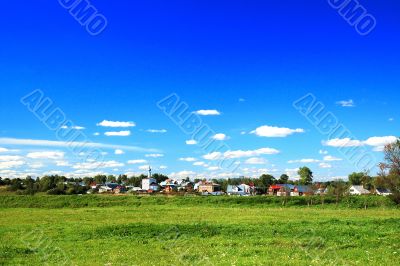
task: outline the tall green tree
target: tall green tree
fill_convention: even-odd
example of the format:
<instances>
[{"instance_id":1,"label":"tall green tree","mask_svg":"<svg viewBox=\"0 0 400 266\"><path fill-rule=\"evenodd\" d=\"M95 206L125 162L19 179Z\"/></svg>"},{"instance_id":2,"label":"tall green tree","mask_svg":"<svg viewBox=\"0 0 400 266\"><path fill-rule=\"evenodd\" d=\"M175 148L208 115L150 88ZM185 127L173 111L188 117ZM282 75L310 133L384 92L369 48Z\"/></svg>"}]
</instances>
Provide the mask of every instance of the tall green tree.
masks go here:
<instances>
[{"instance_id":1,"label":"tall green tree","mask_svg":"<svg viewBox=\"0 0 400 266\"><path fill-rule=\"evenodd\" d=\"M305 167L301 167L298 171L298 174L300 177L299 183L302 185L308 185L312 184L313 178L313 172L308 167L304 166Z\"/></svg>"},{"instance_id":2,"label":"tall green tree","mask_svg":"<svg viewBox=\"0 0 400 266\"><path fill-rule=\"evenodd\" d=\"M364 178L364 175L366 175L362 172L354 172L348 176L349 181L351 185L361 185Z\"/></svg>"},{"instance_id":3,"label":"tall green tree","mask_svg":"<svg viewBox=\"0 0 400 266\"><path fill-rule=\"evenodd\" d=\"M391 198L398 204L400 204L400 138L393 143L386 145L384 149L385 160L386 161L380 164L381 171L380 176L382 182L386 188L390 189L392 193Z\"/></svg>"},{"instance_id":4,"label":"tall green tree","mask_svg":"<svg viewBox=\"0 0 400 266\"><path fill-rule=\"evenodd\" d=\"M276 180L274 176L268 174L264 174L259 177L261 178L259 178L263 186L268 188L270 185L271 187L271 185L276 183Z\"/></svg>"},{"instance_id":5,"label":"tall green tree","mask_svg":"<svg viewBox=\"0 0 400 266\"><path fill-rule=\"evenodd\" d=\"M279 179L278 183L283 184L287 184L289 180L289 176L287 174L283 174L279 177L281 178Z\"/></svg>"}]
</instances>

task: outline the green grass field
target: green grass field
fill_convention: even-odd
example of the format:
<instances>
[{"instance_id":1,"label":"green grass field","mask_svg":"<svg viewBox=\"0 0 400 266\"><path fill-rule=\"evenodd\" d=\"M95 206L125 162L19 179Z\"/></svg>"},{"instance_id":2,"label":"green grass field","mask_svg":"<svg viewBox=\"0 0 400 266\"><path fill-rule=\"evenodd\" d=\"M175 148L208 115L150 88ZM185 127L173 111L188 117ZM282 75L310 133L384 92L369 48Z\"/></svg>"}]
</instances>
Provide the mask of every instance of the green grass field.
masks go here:
<instances>
[{"instance_id":1,"label":"green grass field","mask_svg":"<svg viewBox=\"0 0 400 266\"><path fill-rule=\"evenodd\" d=\"M50 265L398 265L400 257L400 210L389 204L379 204L366 210L358 206L349 205L349 201L340 205L328 204L309 207L305 205L282 207L276 199L254 198L230 198L176 197L172 198L152 197L139 198L132 196L113 197L109 196L36 196L32 197L14 196L0 196L0 265L42 265L46 263Z\"/></svg>"}]
</instances>

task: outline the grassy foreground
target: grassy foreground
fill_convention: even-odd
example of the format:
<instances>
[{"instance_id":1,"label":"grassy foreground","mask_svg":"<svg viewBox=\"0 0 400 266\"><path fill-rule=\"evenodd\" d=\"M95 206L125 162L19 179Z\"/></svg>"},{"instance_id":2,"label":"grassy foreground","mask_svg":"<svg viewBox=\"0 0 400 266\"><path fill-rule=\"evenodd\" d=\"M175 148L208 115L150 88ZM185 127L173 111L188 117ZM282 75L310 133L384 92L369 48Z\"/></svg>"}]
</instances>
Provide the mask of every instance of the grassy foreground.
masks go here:
<instances>
[{"instance_id":1,"label":"grassy foreground","mask_svg":"<svg viewBox=\"0 0 400 266\"><path fill-rule=\"evenodd\" d=\"M381 203L366 210L357 203L358 199L342 203L337 207L332 204L321 205L308 207L300 204L294 204L283 207L275 199L255 198L209 198L197 197L193 198L175 197L171 198L151 197L138 198L134 197L83 196L79 197L41 196L27 197L9 196L0 196L0 265L42 265L46 263L53 265L301 265L397 265L400 258L400 209Z\"/></svg>"}]
</instances>

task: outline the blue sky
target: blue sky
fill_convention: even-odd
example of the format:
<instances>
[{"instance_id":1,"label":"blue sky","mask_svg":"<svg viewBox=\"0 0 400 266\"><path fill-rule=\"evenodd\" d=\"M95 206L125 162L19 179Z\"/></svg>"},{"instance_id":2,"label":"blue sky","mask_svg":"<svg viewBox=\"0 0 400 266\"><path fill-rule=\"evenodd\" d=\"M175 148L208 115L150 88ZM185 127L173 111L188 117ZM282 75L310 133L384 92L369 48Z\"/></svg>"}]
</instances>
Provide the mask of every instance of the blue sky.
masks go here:
<instances>
[{"instance_id":1,"label":"blue sky","mask_svg":"<svg viewBox=\"0 0 400 266\"><path fill-rule=\"evenodd\" d=\"M400 33L399 20L400 4L396 1L359 1L376 18L377 26L368 36L361 36L325 1L309 1L305 4L298 1L172 1L90 1L108 20L107 28L99 36L92 36L56 1L37 0L29 3L5 2L0 12L1 34L0 55L0 176L9 177L55 173L78 176L96 173L119 174L141 174L149 164L157 171L176 177L186 176L199 177L258 176L264 172L277 176L287 172L294 178L296 168L307 164L314 172L317 181L346 176L351 172L361 170L340 151L341 139L331 141L293 107L293 102L310 92L352 133L351 144L345 141L346 149L359 148L364 153L373 153L378 163L383 157L379 150L383 144L398 136L400 115L398 105L400 99L399 86ZM218 134L216 142L227 144L231 153L222 152L221 156L236 156L241 165L234 172L217 168L218 160L209 160L211 151L198 146L185 144L193 137L186 134L159 109L156 103L173 92L189 105L190 111L217 110L218 115L201 115L202 121ZM72 153L52 131L22 104L20 99L38 88L54 102L53 107L59 107L89 140L102 148L105 163L98 168L82 154ZM103 121L131 122L132 127L107 127L98 125ZM128 136L106 136L105 132L118 132L130 131ZM259 152L267 147L279 152ZM115 150L122 150L123 154L115 154ZM148 156L161 153L162 157Z\"/></svg>"}]
</instances>

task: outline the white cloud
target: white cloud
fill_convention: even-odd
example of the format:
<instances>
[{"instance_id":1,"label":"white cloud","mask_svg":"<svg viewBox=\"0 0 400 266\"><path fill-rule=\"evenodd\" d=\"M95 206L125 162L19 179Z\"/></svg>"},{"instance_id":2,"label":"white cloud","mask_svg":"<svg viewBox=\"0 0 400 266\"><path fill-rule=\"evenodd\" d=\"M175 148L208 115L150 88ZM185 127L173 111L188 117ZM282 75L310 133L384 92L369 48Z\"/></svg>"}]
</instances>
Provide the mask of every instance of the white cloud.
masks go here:
<instances>
[{"instance_id":1,"label":"white cloud","mask_svg":"<svg viewBox=\"0 0 400 266\"><path fill-rule=\"evenodd\" d=\"M97 126L108 127L112 127L114 128L118 127L123 128L131 127L135 127L136 125L135 123L130 121L128 122L113 121L103 120L103 121L97 124Z\"/></svg>"},{"instance_id":2,"label":"white cloud","mask_svg":"<svg viewBox=\"0 0 400 266\"><path fill-rule=\"evenodd\" d=\"M268 161L263 158L255 157L254 157L247 159L245 162L245 164L258 165L262 164L266 164L267 162Z\"/></svg>"},{"instance_id":3,"label":"white cloud","mask_svg":"<svg viewBox=\"0 0 400 266\"><path fill-rule=\"evenodd\" d=\"M329 155L325 156L324 157L324 161L341 161L344 159L334 157Z\"/></svg>"},{"instance_id":4,"label":"white cloud","mask_svg":"<svg viewBox=\"0 0 400 266\"><path fill-rule=\"evenodd\" d=\"M257 136L264 137L286 137L293 134L298 133L305 133L304 129L299 128L297 129L283 128L272 126L265 125L265 126L258 127L258 128L253 131L251 131L251 134L256 134Z\"/></svg>"},{"instance_id":5,"label":"white cloud","mask_svg":"<svg viewBox=\"0 0 400 266\"><path fill-rule=\"evenodd\" d=\"M327 163L321 163L319 164L320 168L326 168L324 169L331 168L332 168L332 165Z\"/></svg>"},{"instance_id":6,"label":"white cloud","mask_svg":"<svg viewBox=\"0 0 400 266\"><path fill-rule=\"evenodd\" d=\"M148 171L149 169L149 165L141 165L143 166L139 166L138 169L144 171Z\"/></svg>"},{"instance_id":7,"label":"white cloud","mask_svg":"<svg viewBox=\"0 0 400 266\"><path fill-rule=\"evenodd\" d=\"M124 131L110 132L105 132L104 135L109 136L129 136L131 135L131 131L127 130L128 131Z\"/></svg>"},{"instance_id":8,"label":"white cloud","mask_svg":"<svg viewBox=\"0 0 400 266\"><path fill-rule=\"evenodd\" d=\"M115 161L107 161L103 162L91 162L79 163L75 164L72 168L76 169L85 170L91 170L95 169L108 168L123 167L124 165L125 164Z\"/></svg>"},{"instance_id":9,"label":"white cloud","mask_svg":"<svg viewBox=\"0 0 400 266\"><path fill-rule=\"evenodd\" d=\"M149 129L145 131L148 131L146 132L153 133L167 133L167 130L165 129Z\"/></svg>"},{"instance_id":10,"label":"white cloud","mask_svg":"<svg viewBox=\"0 0 400 266\"><path fill-rule=\"evenodd\" d=\"M217 140L222 141L227 139L227 136L226 135L222 133L217 133L219 134L215 134L212 138L215 140Z\"/></svg>"},{"instance_id":11,"label":"white cloud","mask_svg":"<svg viewBox=\"0 0 400 266\"><path fill-rule=\"evenodd\" d=\"M202 166L206 165L205 162L199 161L201 162L194 162L193 165L196 166Z\"/></svg>"},{"instance_id":12,"label":"white cloud","mask_svg":"<svg viewBox=\"0 0 400 266\"><path fill-rule=\"evenodd\" d=\"M319 154L323 155L327 155L328 153L329 152L325 150L321 150L320 149Z\"/></svg>"},{"instance_id":13,"label":"white cloud","mask_svg":"<svg viewBox=\"0 0 400 266\"><path fill-rule=\"evenodd\" d=\"M120 149L116 149L114 153L117 155L121 155L125 153L124 151Z\"/></svg>"},{"instance_id":14,"label":"white cloud","mask_svg":"<svg viewBox=\"0 0 400 266\"><path fill-rule=\"evenodd\" d=\"M336 104L341 106L344 107L354 107L355 105L354 101L351 99L349 100L344 100L336 102Z\"/></svg>"},{"instance_id":15,"label":"white cloud","mask_svg":"<svg viewBox=\"0 0 400 266\"><path fill-rule=\"evenodd\" d=\"M55 164L56 162L56 166L64 167L69 166L70 166L70 163L66 161L56 161Z\"/></svg>"},{"instance_id":16,"label":"white cloud","mask_svg":"<svg viewBox=\"0 0 400 266\"><path fill-rule=\"evenodd\" d=\"M130 160L126 163L131 164L142 164L147 163L147 160L142 159L139 159L135 160Z\"/></svg>"},{"instance_id":17,"label":"white cloud","mask_svg":"<svg viewBox=\"0 0 400 266\"><path fill-rule=\"evenodd\" d=\"M203 156L204 159L211 160L217 160L222 158L226 158L230 159L246 157L253 157L263 155L269 155L276 154L280 153L280 151L272 148L260 148L262 149L243 151L244 150L228 151L224 153L218 152L216 152L210 153Z\"/></svg>"},{"instance_id":18,"label":"white cloud","mask_svg":"<svg viewBox=\"0 0 400 266\"><path fill-rule=\"evenodd\" d=\"M82 126L73 126L69 127L66 125L64 125L60 127L63 129L69 129L69 128L77 130L83 130L86 128Z\"/></svg>"},{"instance_id":19,"label":"white cloud","mask_svg":"<svg viewBox=\"0 0 400 266\"><path fill-rule=\"evenodd\" d=\"M145 157L150 158L157 158L164 157L164 155L162 154L146 154Z\"/></svg>"},{"instance_id":20,"label":"white cloud","mask_svg":"<svg viewBox=\"0 0 400 266\"><path fill-rule=\"evenodd\" d=\"M8 152L9 150L10 149L0 147L0 153L3 152Z\"/></svg>"},{"instance_id":21,"label":"white cloud","mask_svg":"<svg viewBox=\"0 0 400 266\"><path fill-rule=\"evenodd\" d=\"M40 140L26 139L4 138L0 138L0 144L9 145L33 146L59 147L73 148L75 147L96 148L117 149L121 149L138 152L158 152L158 149L148 149L134 146L116 145L88 142L70 142L62 141Z\"/></svg>"},{"instance_id":22,"label":"white cloud","mask_svg":"<svg viewBox=\"0 0 400 266\"><path fill-rule=\"evenodd\" d=\"M6 169L15 168L21 166L25 164L25 162L21 161L11 161L9 162L0 162L0 169Z\"/></svg>"},{"instance_id":23,"label":"white cloud","mask_svg":"<svg viewBox=\"0 0 400 266\"><path fill-rule=\"evenodd\" d=\"M170 173L172 174L168 175L171 177L180 178L193 177L197 176L197 173L192 171L186 170L183 171Z\"/></svg>"},{"instance_id":24,"label":"white cloud","mask_svg":"<svg viewBox=\"0 0 400 266\"><path fill-rule=\"evenodd\" d=\"M249 157L263 155L271 155L280 153L280 151L272 148L260 148L262 149L244 151L240 150L234 151L228 151L224 153L224 156L227 158L236 158Z\"/></svg>"},{"instance_id":25,"label":"white cloud","mask_svg":"<svg viewBox=\"0 0 400 266\"><path fill-rule=\"evenodd\" d=\"M169 166L162 165L158 168L163 169L167 169L168 167Z\"/></svg>"},{"instance_id":26,"label":"white cloud","mask_svg":"<svg viewBox=\"0 0 400 266\"><path fill-rule=\"evenodd\" d=\"M64 152L56 151L44 151L42 152L32 152L27 154L28 159L29 158L36 159L49 159L58 160L64 158Z\"/></svg>"},{"instance_id":27,"label":"white cloud","mask_svg":"<svg viewBox=\"0 0 400 266\"><path fill-rule=\"evenodd\" d=\"M388 144L390 144L396 142L397 138L398 137L392 136L386 136L382 137L373 137L369 138L365 141L363 142L367 145L377 147L382 147Z\"/></svg>"},{"instance_id":28,"label":"white cloud","mask_svg":"<svg viewBox=\"0 0 400 266\"><path fill-rule=\"evenodd\" d=\"M344 138L342 139L336 138L324 142L322 143L326 146L337 147L352 147L363 146L363 144L361 141L357 140L352 140L349 138Z\"/></svg>"},{"instance_id":29,"label":"white cloud","mask_svg":"<svg viewBox=\"0 0 400 266\"><path fill-rule=\"evenodd\" d=\"M385 145L395 142L398 139L394 136L385 136L381 137L371 137L364 141L357 140L353 140L349 138L339 139L338 138L330 140L323 142L323 144L327 146L338 147L353 147L364 146L366 145L374 147L375 152L376 151L382 151Z\"/></svg>"},{"instance_id":30,"label":"white cloud","mask_svg":"<svg viewBox=\"0 0 400 266\"><path fill-rule=\"evenodd\" d=\"M92 135L97 136L101 135L100 134L99 132L96 132Z\"/></svg>"},{"instance_id":31,"label":"white cloud","mask_svg":"<svg viewBox=\"0 0 400 266\"><path fill-rule=\"evenodd\" d=\"M23 157L15 155L4 155L0 156L0 161L13 161L22 160L23 158Z\"/></svg>"},{"instance_id":32,"label":"white cloud","mask_svg":"<svg viewBox=\"0 0 400 266\"><path fill-rule=\"evenodd\" d=\"M196 145L199 143L195 140L187 140L186 143L188 145Z\"/></svg>"},{"instance_id":33,"label":"white cloud","mask_svg":"<svg viewBox=\"0 0 400 266\"><path fill-rule=\"evenodd\" d=\"M316 163L320 162L320 160L314 159L302 159L298 160L291 160L287 162L291 164L294 163Z\"/></svg>"},{"instance_id":34,"label":"white cloud","mask_svg":"<svg viewBox=\"0 0 400 266\"><path fill-rule=\"evenodd\" d=\"M45 167L46 166L42 163L38 162L37 163L33 163L29 164L29 167L35 169L37 169Z\"/></svg>"},{"instance_id":35,"label":"white cloud","mask_svg":"<svg viewBox=\"0 0 400 266\"><path fill-rule=\"evenodd\" d=\"M215 171L220 170L220 167L216 166L211 166L213 167L208 167L207 170L211 171Z\"/></svg>"},{"instance_id":36,"label":"white cloud","mask_svg":"<svg viewBox=\"0 0 400 266\"><path fill-rule=\"evenodd\" d=\"M199 110L195 112L196 114L204 116L211 116L220 115L221 113L217 110Z\"/></svg>"},{"instance_id":37,"label":"white cloud","mask_svg":"<svg viewBox=\"0 0 400 266\"><path fill-rule=\"evenodd\" d=\"M186 158L182 158L178 159L181 161L190 162L194 162L198 159L192 157L188 157Z\"/></svg>"}]
</instances>

